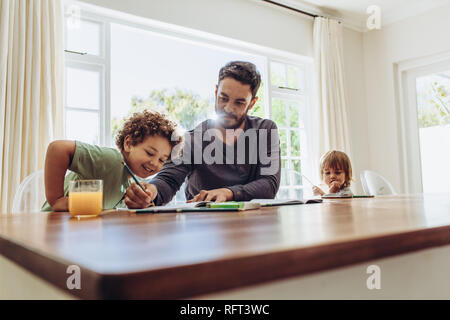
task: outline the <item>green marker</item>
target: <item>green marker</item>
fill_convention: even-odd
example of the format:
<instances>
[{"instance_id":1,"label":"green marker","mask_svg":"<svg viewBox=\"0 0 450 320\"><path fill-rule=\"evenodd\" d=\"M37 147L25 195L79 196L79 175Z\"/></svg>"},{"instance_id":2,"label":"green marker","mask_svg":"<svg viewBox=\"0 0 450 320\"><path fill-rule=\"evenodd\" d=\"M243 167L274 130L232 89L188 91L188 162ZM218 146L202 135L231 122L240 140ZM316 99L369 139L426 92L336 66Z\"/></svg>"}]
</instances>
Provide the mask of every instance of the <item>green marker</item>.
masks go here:
<instances>
[{"instance_id":1,"label":"green marker","mask_svg":"<svg viewBox=\"0 0 450 320\"><path fill-rule=\"evenodd\" d=\"M207 208L220 208L224 209L229 208L243 208L245 203L239 202L229 201L231 202L226 202L210 203L206 204Z\"/></svg>"}]
</instances>

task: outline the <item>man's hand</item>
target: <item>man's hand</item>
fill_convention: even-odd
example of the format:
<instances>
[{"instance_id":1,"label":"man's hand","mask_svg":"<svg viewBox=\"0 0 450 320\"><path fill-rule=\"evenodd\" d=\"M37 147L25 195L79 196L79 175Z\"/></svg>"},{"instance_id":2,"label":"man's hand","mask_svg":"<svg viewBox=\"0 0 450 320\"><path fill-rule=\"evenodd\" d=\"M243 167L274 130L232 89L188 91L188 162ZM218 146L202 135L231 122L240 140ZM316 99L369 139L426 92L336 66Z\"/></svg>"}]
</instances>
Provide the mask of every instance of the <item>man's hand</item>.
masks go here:
<instances>
[{"instance_id":1,"label":"man's hand","mask_svg":"<svg viewBox=\"0 0 450 320\"><path fill-rule=\"evenodd\" d=\"M323 190L320 188L316 186L313 186L312 191L313 189L313 193L315 196L320 195L321 195L321 196L325 194Z\"/></svg>"},{"instance_id":2,"label":"man's hand","mask_svg":"<svg viewBox=\"0 0 450 320\"><path fill-rule=\"evenodd\" d=\"M58 198L51 206L54 212L55 211L65 211L65 212L69 211L68 201L68 197L60 197L62 198Z\"/></svg>"},{"instance_id":3,"label":"man's hand","mask_svg":"<svg viewBox=\"0 0 450 320\"><path fill-rule=\"evenodd\" d=\"M186 202L210 201L221 202L229 201L233 200L233 193L230 189L226 188L218 188L220 189L215 189L207 191L208 190L201 190L199 194L196 195L190 200Z\"/></svg>"},{"instance_id":4,"label":"man's hand","mask_svg":"<svg viewBox=\"0 0 450 320\"><path fill-rule=\"evenodd\" d=\"M158 193L156 186L152 184L144 183L140 184L146 189L145 193L136 183L133 183L127 188L125 198L125 202L128 208L138 209L139 208L146 208L150 206L152 202L156 197Z\"/></svg>"},{"instance_id":5,"label":"man's hand","mask_svg":"<svg viewBox=\"0 0 450 320\"><path fill-rule=\"evenodd\" d=\"M333 181L332 183L331 181L330 188L330 193L336 193L340 190L341 186L338 181Z\"/></svg>"}]
</instances>

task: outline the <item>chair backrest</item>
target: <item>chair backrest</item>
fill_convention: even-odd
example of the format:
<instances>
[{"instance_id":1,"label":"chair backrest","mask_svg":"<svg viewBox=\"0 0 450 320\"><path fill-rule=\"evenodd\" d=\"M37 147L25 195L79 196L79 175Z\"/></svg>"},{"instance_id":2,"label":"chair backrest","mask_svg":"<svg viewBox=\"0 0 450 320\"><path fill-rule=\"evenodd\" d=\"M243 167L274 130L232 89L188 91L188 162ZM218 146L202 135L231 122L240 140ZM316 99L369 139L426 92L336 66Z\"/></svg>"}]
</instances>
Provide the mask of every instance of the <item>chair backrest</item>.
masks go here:
<instances>
[{"instance_id":1,"label":"chair backrest","mask_svg":"<svg viewBox=\"0 0 450 320\"><path fill-rule=\"evenodd\" d=\"M40 211L41 207L45 201L45 191L44 174L44 170L40 170L26 177L19 186L14 198L12 209L12 213L27 212L36 212Z\"/></svg>"},{"instance_id":2,"label":"chair backrest","mask_svg":"<svg viewBox=\"0 0 450 320\"><path fill-rule=\"evenodd\" d=\"M385 195L396 194L395 190L389 181L381 175L376 172L368 170L364 170L360 175L362 186L365 194L370 195Z\"/></svg>"}]
</instances>

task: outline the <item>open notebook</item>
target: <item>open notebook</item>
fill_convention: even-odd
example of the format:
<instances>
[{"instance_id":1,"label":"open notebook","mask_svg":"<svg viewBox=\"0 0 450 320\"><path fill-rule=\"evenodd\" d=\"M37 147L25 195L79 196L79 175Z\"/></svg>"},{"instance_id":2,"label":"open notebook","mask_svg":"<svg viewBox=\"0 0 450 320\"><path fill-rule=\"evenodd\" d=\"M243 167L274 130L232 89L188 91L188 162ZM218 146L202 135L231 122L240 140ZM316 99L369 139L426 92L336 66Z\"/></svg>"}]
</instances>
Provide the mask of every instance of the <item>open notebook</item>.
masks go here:
<instances>
[{"instance_id":1,"label":"open notebook","mask_svg":"<svg viewBox=\"0 0 450 320\"><path fill-rule=\"evenodd\" d=\"M191 212L214 211L242 211L256 209L260 208L262 206L258 203L252 202L224 202L220 203L205 201L200 202L184 203L183 204L163 206L156 206L143 209L139 209L127 210L128 211L138 213L153 213L176 212Z\"/></svg>"},{"instance_id":2,"label":"open notebook","mask_svg":"<svg viewBox=\"0 0 450 320\"><path fill-rule=\"evenodd\" d=\"M138 213L159 213L182 212L192 212L215 211L243 211L255 209L262 207L303 204L308 203L318 203L322 202L322 199L311 199L304 201L292 199L288 200L260 199L253 199L252 201L236 202L233 201L220 203L203 201L201 202L185 203L177 205L160 206L156 206L143 209L134 209L130 210L126 209L128 211Z\"/></svg>"}]
</instances>

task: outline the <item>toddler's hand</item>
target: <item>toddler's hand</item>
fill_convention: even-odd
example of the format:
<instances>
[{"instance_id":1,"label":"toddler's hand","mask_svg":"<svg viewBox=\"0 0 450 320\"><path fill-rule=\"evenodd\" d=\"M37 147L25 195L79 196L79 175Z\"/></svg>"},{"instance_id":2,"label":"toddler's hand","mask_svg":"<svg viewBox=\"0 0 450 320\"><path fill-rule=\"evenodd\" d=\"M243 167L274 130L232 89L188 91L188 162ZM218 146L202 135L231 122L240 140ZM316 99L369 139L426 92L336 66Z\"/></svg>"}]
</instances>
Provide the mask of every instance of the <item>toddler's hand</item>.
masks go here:
<instances>
[{"instance_id":1,"label":"toddler's hand","mask_svg":"<svg viewBox=\"0 0 450 320\"><path fill-rule=\"evenodd\" d=\"M325 194L319 187L315 186L312 187L313 193L315 196L319 195L323 195Z\"/></svg>"},{"instance_id":2,"label":"toddler's hand","mask_svg":"<svg viewBox=\"0 0 450 320\"><path fill-rule=\"evenodd\" d=\"M330 185L330 193L336 193L340 190L341 186L338 181L333 181Z\"/></svg>"}]
</instances>

